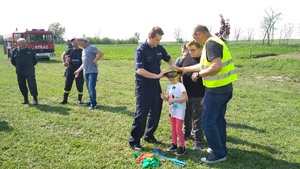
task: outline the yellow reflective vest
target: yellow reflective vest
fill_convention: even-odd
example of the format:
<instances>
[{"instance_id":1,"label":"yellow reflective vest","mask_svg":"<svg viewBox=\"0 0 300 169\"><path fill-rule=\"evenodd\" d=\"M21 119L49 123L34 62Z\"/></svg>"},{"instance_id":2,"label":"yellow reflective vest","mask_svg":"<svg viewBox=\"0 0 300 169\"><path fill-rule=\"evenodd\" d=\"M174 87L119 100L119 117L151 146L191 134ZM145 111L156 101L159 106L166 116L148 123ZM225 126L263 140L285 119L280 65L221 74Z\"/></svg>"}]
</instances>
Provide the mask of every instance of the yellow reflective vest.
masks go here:
<instances>
[{"instance_id":1,"label":"yellow reflective vest","mask_svg":"<svg viewBox=\"0 0 300 169\"><path fill-rule=\"evenodd\" d=\"M223 56L221 60L222 64L222 70L216 74L204 77L202 77L204 86L210 88L214 88L224 86L238 79L234 64L232 58L232 57L227 47L227 46L222 40L215 36L212 36L207 40L205 44L202 52L200 64L201 66L201 70L207 69L211 64L207 59L206 52L206 46L205 48L206 43L210 40L212 40L222 45L223 47Z\"/></svg>"}]
</instances>

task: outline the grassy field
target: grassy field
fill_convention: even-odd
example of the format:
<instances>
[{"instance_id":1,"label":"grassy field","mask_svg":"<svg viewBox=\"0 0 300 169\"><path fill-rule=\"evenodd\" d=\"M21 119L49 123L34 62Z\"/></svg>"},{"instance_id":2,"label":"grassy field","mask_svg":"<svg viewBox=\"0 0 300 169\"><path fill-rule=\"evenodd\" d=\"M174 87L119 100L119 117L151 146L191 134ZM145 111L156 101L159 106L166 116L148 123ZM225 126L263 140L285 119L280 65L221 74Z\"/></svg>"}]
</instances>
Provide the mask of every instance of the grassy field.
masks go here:
<instances>
[{"instance_id":1,"label":"grassy field","mask_svg":"<svg viewBox=\"0 0 300 169\"><path fill-rule=\"evenodd\" d=\"M97 85L97 99L100 105L96 110L90 111L76 103L77 93L74 84L69 99L69 104L65 105L58 104L63 95L64 81L64 68L58 56L47 61L41 60L36 66L36 74L40 104L36 106L32 105L21 105L22 97L17 85L15 69L0 49L0 60L1 84L0 91L1 95L0 108L0 168L91 168L107 168L120 169L142 168L140 164L136 163L133 156L135 152L128 147L129 134L135 109L134 84L134 66L133 53L136 45L100 45L100 49L105 53L103 60L99 61L99 79ZM277 59L275 55L287 53L300 52L300 45L294 44L287 46L275 46L268 47L253 43L241 43L234 42L227 44L233 55L239 78L234 84L234 94L227 111L229 156L225 162L209 165L201 163L200 158L206 155L205 148L201 151L193 151L193 140L186 141L187 151L185 155L178 157L174 154L165 151L170 142L170 126L168 116L168 109L165 103L156 137L166 144L157 146L143 142L140 143L146 148L141 154L151 153L152 148L160 149L166 156L177 158L187 163L187 168L194 169L198 168L247 169L259 168L264 169L300 169L300 71L299 73L300 59L291 58ZM180 56L180 44L163 44L174 59ZM160 168L182 168L169 161L159 159L162 164ZM274 54L274 58L263 60L253 59ZM57 46L56 51L59 56L66 46ZM163 89L167 86L168 81L165 77L161 82ZM85 87L83 101L88 101L87 91ZM168 68L165 62L161 68Z\"/></svg>"}]
</instances>

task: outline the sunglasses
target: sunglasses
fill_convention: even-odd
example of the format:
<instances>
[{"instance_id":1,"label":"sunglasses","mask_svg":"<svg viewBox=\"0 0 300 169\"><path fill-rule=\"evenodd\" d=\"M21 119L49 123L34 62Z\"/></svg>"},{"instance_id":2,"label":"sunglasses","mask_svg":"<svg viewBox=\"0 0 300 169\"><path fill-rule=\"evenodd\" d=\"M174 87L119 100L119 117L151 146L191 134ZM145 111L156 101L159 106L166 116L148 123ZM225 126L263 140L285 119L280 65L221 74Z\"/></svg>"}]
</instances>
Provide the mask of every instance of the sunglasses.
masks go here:
<instances>
[{"instance_id":1,"label":"sunglasses","mask_svg":"<svg viewBox=\"0 0 300 169\"><path fill-rule=\"evenodd\" d=\"M191 52L194 52L200 48L196 48L198 49L190 49L187 51Z\"/></svg>"},{"instance_id":2,"label":"sunglasses","mask_svg":"<svg viewBox=\"0 0 300 169\"><path fill-rule=\"evenodd\" d=\"M199 49L203 47L201 45L199 48L193 49L188 49L189 52L194 52Z\"/></svg>"},{"instance_id":3,"label":"sunglasses","mask_svg":"<svg viewBox=\"0 0 300 169\"><path fill-rule=\"evenodd\" d=\"M181 72L175 71L171 71L164 74L167 78L174 78L179 74L181 74Z\"/></svg>"}]
</instances>

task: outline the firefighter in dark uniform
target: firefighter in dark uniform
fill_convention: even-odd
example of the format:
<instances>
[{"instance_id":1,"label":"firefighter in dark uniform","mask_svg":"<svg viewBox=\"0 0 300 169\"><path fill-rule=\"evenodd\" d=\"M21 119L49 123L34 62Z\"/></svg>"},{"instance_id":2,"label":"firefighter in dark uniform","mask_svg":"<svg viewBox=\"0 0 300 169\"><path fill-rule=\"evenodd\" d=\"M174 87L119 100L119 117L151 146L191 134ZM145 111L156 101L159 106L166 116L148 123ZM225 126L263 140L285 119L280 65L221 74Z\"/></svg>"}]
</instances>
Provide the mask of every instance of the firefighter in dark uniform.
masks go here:
<instances>
[{"instance_id":1,"label":"firefighter in dark uniform","mask_svg":"<svg viewBox=\"0 0 300 169\"><path fill-rule=\"evenodd\" d=\"M164 33L160 27L153 27L149 33L147 41L138 46L134 54L135 58L135 72L136 86L135 90L136 94L136 111L134 117L130 134L129 144L131 148L138 151L142 151L142 147L140 144L140 140L144 135L144 140L147 142L156 144L161 143L154 137L154 133L158 126L161 114L162 106L162 100L160 96L162 92L160 84L160 78L164 77L164 73L168 72L166 70L160 71L161 59L168 63L171 67L175 67L175 63L163 47L159 44L162 37Z\"/></svg>"},{"instance_id":2,"label":"firefighter in dark uniform","mask_svg":"<svg viewBox=\"0 0 300 169\"><path fill-rule=\"evenodd\" d=\"M76 83L76 87L78 92L78 103L81 104L82 104L83 88L84 82L83 71L80 72L78 77L76 79L74 73L82 64L82 57L81 59L82 54L82 50L83 49L79 48L78 42L74 39L71 40L73 46L74 47L67 50L67 51L63 53L63 57L65 57L65 59L63 59L64 65L68 65L67 71L66 74L66 78L64 90L63 100L59 102L62 104L67 104L68 102L68 97L72 87L74 79L75 79Z\"/></svg>"},{"instance_id":3,"label":"firefighter in dark uniform","mask_svg":"<svg viewBox=\"0 0 300 169\"><path fill-rule=\"evenodd\" d=\"M28 104L29 102L28 97L28 87L33 98L33 104L36 105L38 104L38 97L37 99L38 94L36 81L35 74L35 67L34 67L37 63L36 55L35 51L31 48L27 47L27 43L25 39L21 38L17 40L18 44L18 48L13 49L11 60L12 65L16 66L17 79L19 87L20 90L25 100L21 103L24 104ZM28 84L27 88L26 80Z\"/></svg>"}]
</instances>

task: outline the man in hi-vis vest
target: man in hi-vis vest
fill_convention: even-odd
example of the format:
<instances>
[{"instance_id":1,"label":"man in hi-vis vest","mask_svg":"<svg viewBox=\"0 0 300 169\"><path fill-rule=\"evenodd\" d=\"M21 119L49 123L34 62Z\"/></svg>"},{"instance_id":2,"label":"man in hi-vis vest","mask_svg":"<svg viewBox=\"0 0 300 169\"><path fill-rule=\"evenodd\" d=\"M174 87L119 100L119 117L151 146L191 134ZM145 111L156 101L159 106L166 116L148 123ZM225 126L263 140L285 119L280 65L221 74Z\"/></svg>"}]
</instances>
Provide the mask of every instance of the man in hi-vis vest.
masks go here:
<instances>
[{"instance_id":1,"label":"man in hi-vis vest","mask_svg":"<svg viewBox=\"0 0 300 169\"><path fill-rule=\"evenodd\" d=\"M179 68L183 73L190 72L199 72L199 76L202 77L203 83L205 87L205 93L202 114L202 124L207 142L210 148L207 149L208 155L207 157L201 158L201 161L207 163L213 163L226 160L228 152L226 145L226 124L225 115L227 107L227 104L232 97L233 88L232 83L238 79L231 55L225 43L219 38L210 34L206 26L202 25L197 25L193 31L193 37L203 48L200 63L192 66Z\"/></svg>"}]
</instances>

